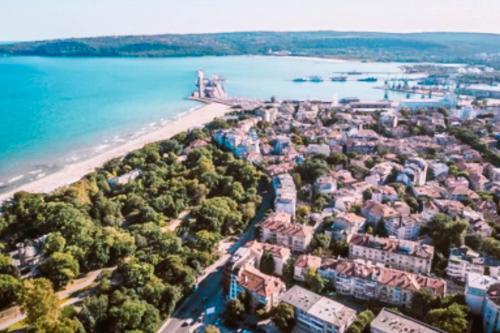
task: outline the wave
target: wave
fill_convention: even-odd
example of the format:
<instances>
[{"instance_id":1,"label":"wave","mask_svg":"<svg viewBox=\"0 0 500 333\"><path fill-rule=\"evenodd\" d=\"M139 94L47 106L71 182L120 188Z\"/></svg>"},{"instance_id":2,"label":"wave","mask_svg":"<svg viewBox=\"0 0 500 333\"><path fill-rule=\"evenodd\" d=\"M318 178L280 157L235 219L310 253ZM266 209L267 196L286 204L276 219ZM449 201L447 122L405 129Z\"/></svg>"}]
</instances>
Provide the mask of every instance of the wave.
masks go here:
<instances>
[{"instance_id":1,"label":"wave","mask_svg":"<svg viewBox=\"0 0 500 333\"><path fill-rule=\"evenodd\" d=\"M24 178L26 176L23 174L19 175L18 175L11 178L7 181L7 184L10 184L18 181Z\"/></svg>"}]
</instances>

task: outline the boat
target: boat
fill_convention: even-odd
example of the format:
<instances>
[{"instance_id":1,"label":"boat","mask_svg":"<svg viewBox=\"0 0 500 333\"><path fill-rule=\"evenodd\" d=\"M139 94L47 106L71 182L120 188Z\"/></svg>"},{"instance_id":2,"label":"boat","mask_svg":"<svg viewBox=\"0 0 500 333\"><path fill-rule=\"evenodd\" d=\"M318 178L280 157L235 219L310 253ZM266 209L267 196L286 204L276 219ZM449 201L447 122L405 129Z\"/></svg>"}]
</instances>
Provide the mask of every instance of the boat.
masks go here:
<instances>
[{"instance_id":1,"label":"boat","mask_svg":"<svg viewBox=\"0 0 500 333\"><path fill-rule=\"evenodd\" d=\"M346 82L347 80L347 76L333 76L332 78L331 76L331 81L336 82Z\"/></svg>"},{"instance_id":2,"label":"boat","mask_svg":"<svg viewBox=\"0 0 500 333\"><path fill-rule=\"evenodd\" d=\"M324 81L322 77L320 76L311 76L310 78L309 76L309 81L312 82L316 83L321 82L323 82Z\"/></svg>"},{"instance_id":3,"label":"boat","mask_svg":"<svg viewBox=\"0 0 500 333\"><path fill-rule=\"evenodd\" d=\"M363 73L356 71L351 71L346 74L350 75L360 75Z\"/></svg>"},{"instance_id":4,"label":"boat","mask_svg":"<svg viewBox=\"0 0 500 333\"><path fill-rule=\"evenodd\" d=\"M303 82L307 82L308 80L308 79L303 77L300 77L293 79L293 82L301 82L299 83Z\"/></svg>"},{"instance_id":5,"label":"boat","mask_svg":"<svg viewBox=\"0 0 500 333\"><path fill-rule=\"evenodd\" d=\"M378 80L377 78L373 77L368 77L366 78L358 79L359 82L377 82Z\"/></svg>"}]
</instances>

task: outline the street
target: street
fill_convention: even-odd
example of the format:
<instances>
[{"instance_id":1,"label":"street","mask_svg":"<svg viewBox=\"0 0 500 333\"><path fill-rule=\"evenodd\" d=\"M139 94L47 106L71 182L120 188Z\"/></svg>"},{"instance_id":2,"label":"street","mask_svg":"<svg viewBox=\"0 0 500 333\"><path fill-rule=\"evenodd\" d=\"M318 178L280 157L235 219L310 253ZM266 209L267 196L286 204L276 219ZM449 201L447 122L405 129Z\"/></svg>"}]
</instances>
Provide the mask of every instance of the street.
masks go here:
<instances>
[{"instance_id":1,"label":"street","mask_svg":"<svg viewBox=\"0 0 500 333\"><path fill-rule=\"evenodd\" d=\"M231 256L242 246L253 238L254 234L255 225L263 219L267 211L271 206L272 198L269 193L264 193L262 201L258 211L245 232L241 235L239 239L224 250L220 258L213 264L205 269L205 273L198 278L198 288L182 302L176 311L162 326L157 333L190 332L197 320L203 320L203 324L213 324L220 316L224 309L223 301L224 297L222 289L222 274L223 268ZM213 314L203 316L207 308L215 307L215 310ZM191 325L182 326L186 321L190 321Z\"/></svg>"}]
</instances>

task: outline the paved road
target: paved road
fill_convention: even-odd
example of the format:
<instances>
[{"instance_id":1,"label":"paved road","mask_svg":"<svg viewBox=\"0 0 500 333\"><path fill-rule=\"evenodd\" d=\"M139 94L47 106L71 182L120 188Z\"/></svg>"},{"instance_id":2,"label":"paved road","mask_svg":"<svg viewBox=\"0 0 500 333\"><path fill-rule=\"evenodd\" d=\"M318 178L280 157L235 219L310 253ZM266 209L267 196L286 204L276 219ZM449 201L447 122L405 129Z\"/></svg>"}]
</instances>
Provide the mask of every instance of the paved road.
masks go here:
<instances>
[{"instance_id":1,"label":"paved road","mask_svg":"<svg viewBox=\"0 0 500 333\"><path fill-rule=\"evenodd\" d=\"M271 206L271 196L267 192L263 197L262 203L255 217L247 229L236 242L231 243L229 247L223 250L223 253L216 263L207 268L204 273L198 280L198 288L189 296L184 301L179 307L171 318L168 319L159 330L158 333L169 333L178 332L185 333L189 332L194 326L181 327L184 322L191 319L193 323L202 318L203 314L207 308L215 307L216 313L204 318L204 323L212 323L216 321L223 310L223 306L222 301L224 297L222 289L222 273L224 265L235 252L243 245L253 238L256 223L260 221L264 218L267 211Z\"/></svg>"}]
</instances>

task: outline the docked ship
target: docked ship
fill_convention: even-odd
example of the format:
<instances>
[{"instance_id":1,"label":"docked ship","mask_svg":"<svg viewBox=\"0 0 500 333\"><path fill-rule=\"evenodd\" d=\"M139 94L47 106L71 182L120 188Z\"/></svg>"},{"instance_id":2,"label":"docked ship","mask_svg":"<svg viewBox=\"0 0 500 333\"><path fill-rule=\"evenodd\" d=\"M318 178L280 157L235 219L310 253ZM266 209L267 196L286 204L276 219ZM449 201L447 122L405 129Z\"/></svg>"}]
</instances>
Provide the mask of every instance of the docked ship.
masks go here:
<instances>
[{"instance_id":1,"label":"docked ship","mask_svg":"<svg viewBox=\"0 0 500 333\"><path fill-rule=\"evenodd\" d=\"M348 77L346 76L333 76L332 78L331 76L331 81L336 82L346 82Z\"/></svg>"},{"instance_id":2,"label":"docked ship","mask_svg":"<svg viewBox=\"0 0 500 333\"><path fill-rule=\"evenodd\" d=\"M310 78L309 76L309 81L312 82L317 83L322 82L324 81L322 77L320 76L311 76Z\"/></svg>"},{"instance_id":3,"label":"docked ship","mask_svg":"<svg viewBox=\"0 0 500 333\"><path fill-rule=\"evenodd\" d=\"M360 75L363 73L356 71L351 71L346 74L350 75Z\"/></svg>"},{"instance_id":4,"label":"docked ship","mask_svg":"<svg viewBox=\"0 0 500 333\"><path fill-rule=\"evenodd\" d=\"M368 78L364 78L357 80L360 82L376 82L379 80L375 77L366 77Z\"/></svg>"},{"instance_id":5,"label":"docked ship","mask_svg":"<svg viewBox=\"0 0 500 333\"><path fill-rule=\"evenodd\" d=\"M299 77L294 79L293 78L293 82L300 82L298 83L307 82L308 80L308 79L303 77Z\"/></svg>"}]
</instances>

